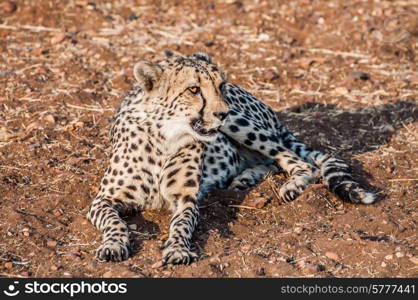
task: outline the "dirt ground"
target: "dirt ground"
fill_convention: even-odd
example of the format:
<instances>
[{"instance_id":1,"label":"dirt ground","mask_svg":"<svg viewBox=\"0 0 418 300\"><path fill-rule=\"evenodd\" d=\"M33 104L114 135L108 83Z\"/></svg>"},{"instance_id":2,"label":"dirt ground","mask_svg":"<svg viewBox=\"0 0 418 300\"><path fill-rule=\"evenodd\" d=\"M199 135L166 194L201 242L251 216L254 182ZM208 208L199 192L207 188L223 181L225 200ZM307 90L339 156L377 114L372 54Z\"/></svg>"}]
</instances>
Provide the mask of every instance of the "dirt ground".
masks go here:
<instances>
[{"instance_id":1,"label":"dirt ground","mask_svg":"<svg viewBox=\"0 0 418 300\"><path fill-rule=\"evenodd\" d=\"M417 229L418 139L417 107L418 85L418 6L416 1L233 1L162 1L126 0L104 1L0 0L0 277L418 277ZM93 255L101 240L100 234L85 218L89 204L95 196L110 153L108 131L112 112L132 82L132 66L138 59L162 59L165 50L186 54L201 51L209 53L228 75L230 81L245 88L273 107L286 125L308 144L346 159L352 166L358 180L380 194L378 203L368 206L343 203L325 189L312 189L293 202L284 203L276 197L278 187L286 180L283 175L270 176L254 190L246 192L216 191L200 204L201 219L193 241L201 260L189 266L152 267L160 258L160 248L167 235L170 213L156 211L129 218L135 255L124 263L98 263Z\"/></svg>"}]
</instances>

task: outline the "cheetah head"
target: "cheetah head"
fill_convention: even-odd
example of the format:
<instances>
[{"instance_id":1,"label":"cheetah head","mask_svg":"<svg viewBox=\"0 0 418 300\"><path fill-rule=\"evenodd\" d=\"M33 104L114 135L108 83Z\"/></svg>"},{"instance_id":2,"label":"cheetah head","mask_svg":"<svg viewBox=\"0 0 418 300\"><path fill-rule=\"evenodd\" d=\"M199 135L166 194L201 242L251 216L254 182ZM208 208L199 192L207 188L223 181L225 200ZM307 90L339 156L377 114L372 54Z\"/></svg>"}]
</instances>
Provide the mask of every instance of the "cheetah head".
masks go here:
<instances>
[{"instance_id":1,"label":"cheetah head","mask_svg":"<svg viewBox=\"0 0 418 300\"><path fill-rule=\"evenodd\" d=\"M214 64L206 54L197 53L189 56L172 56L157 63L146 61L140 61L134 67L134 76L141 88L145 94L145 98L152 108L154 113L158 114L157 119L161 121L160 125L163 134L175 139L185 135L190 135L201 141L208 141L212 140L223 123L228 113L228 106L223 98L221 89L225 81L225 77L221 70Z\"/></svg>"}]
</instances>

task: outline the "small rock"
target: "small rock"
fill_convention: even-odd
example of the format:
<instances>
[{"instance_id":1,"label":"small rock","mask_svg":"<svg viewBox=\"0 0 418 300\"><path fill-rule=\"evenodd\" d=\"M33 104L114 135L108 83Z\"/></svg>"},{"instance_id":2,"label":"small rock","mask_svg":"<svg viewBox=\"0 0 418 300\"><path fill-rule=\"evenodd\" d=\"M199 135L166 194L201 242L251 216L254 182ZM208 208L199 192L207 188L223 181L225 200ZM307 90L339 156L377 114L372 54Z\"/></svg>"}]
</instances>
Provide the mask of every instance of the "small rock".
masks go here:
<instances>
[{"instance_id":1,"label":"small rock","mask_svg":"<svg viewBox=\"0 0 418 300\"><path fill-rule=\"evenodd\" d=\"M24 236L29 237L30 236L30 232L28 231L24 231L23 234Z\"/></svg>"},{"instance_id":2,"label":"small rock","mask_svg":"<svg viewBox=\"0 0 418 300\"><path fill-rule=\"evenodd\" d=\"M81 255L83 255L79 252L70 252L66 254L65 253L65 258L69 259L70 260L76 260L80 261L81 259Z\"/></svg>"},{"instance_id":3,"label":"small rock","mask_svg":"<svg viewBox=\"0 0 418 300\"><path fill-rule=\"evenodd\" d=\"M256 273L257 276L264 276L266 275L265 270L264 268L260 268L258 269L257 269L255 273Z\"/></svg>"},{"instance_id":4,"label":"small rock","mask_svg":"<svg viewBox=\"0 0 418 300\"><path fill-rule=\"evenodd\" d=\"M0 142L6 142L18 136L18 134L12 132L5 127L1 126L0 127Z\"/></svg>"},{"instance_id":5,"label":"small rock","mask_svg":"<svg viewBox=\"0 0 418 300\"><path fill-rule=\"evenodd\" d=\"M33 122L27 125L29 126L26 126L26 131L29 132L35 129L41 128L40 127L40 126L39 122L35 121L36 122Z\"/></svg>"},{"instance_id":6,"label":"small rock","mask_svg":"<svg viewBox=\"0 0 418 300\"><path fill-rule=\"evenodd\" d=\"M386 255L384 258L387 260L392 260L393 259L393 255L391 253L390 255Z\"/></svg>"},{"instance_id":7,"label":"small rock","mask_svg":"<svg viewBox=\"0 0 418 300\"><path fill-rule=\"evenodd\" d=\"M80 121L79 121L75 123L74 122L74 126L77 128L83 128L84 126L84 122Z\"/></svg>"},{"instance_id":8,"label":"small rock","mask_svg":"<svg viewBox=\"0 0 418 300\"><path fill-rule=\"evenodd\" d=\"M53 34L50 40L50 43L53 44L57 44L61 42L65 39L66 36L65 33L61 32L57 32Z\"/></svg>"},{"instance_id":9,"label":"small rock","mask_svg":"<svg viewBox=\"0 0 418 300\"><path fill-rule=\"evenodd\" d=\"M395 254L397 258L401 258L405 256L404 255L402 252L396 252Z\"/></svg>"},{"instance_id":10,"label":"small rock","mask_svg":"<svg viewBox=\"0 0 418 300\"><path fill-rule=\"evenodd\" d=\"M129 227L129 229L133 230L137 230L137 224L131 224L127 227Z\"/></svg>"},{"instance_id":11,"label":"small rock","mask_svg":"<svg viewBox=\"0 0 418 300\"><path fill-rule=\"evenodd\" d=\"M11 262L7 262L4 264L5 268L10 269L14 266L13 265Z\"/></svg>"},{"instance_id":12,"label":"small rock","mask_svg":"<svg viewBox=\"0 0 418 300\"><path fill-rule=\"evenodd\" d=\"M127 22L128 21L133 21L138 19L139 17L134 13L132 13L130 14L126 17Z\"/></svg>"},{"instance_id":13,"label":"small rock","mask_svg":"<svg viewBox=\"0 0 418 300\"><path fill-rule=\"evenodd\" d=\"M89 2L88 0L76 0L75 3L75 5L80 6L87 6Z\"/></svg>"},{"instance_id":14,"label":"small rock","mask_svg":"<svg viewBox=\"0 0 418 300\"><path fill-rule=\"evenodd\" d=\"M311 58L303 58L299 60L299 64L302 68L307 69L315 62L315 60Z\"/></svg>"},{"instance_id":15,"label":"small rock","mask_svg":"<svg viewBox=\"0 0 418 300\"><path fill-rule=\"evenodd\" d=\"M29 277L30 276L29 273L30 272L24 271L19 274L24 277Z\"/></svg>"},{"instance_id":16,"label":"small rock","mask_svg":"<svg viewBox=\"0 0 418 300\"><path fill-rule=\"evenodd\" d=\"M48 50L44 49L40 47L36 47L38 48L34 48L32 51L32 53L36 56L38 56L48 54Z\"/></svg>"},{"instance_id":17,"label":"small rock","mask_svg":"<svg viewBox=\"0 0 418 300\"><path fill-rule=\"evenodd\" d=\"M158 261L151 266L152 269L157 269L163 266L163 263L160 259L160 261Z\"/></svg>"},{"instance_id":18,"label":"small rock","mask_svg":"<svg viewBox=\"0 0 418 300\"><path fill-rule=\"evenodd\" d=\"M273 81L279 79L280 77L277 73L272 70L267 70L263 75L264 79L268 81Z\"/></svg>"},{"instance_id":19,"label":"small rock","mask_svg":"<svg viewBox=\"0 0 418 300\"><path fill-rule=\"evenodd\" d=\"M362 71L354 71L352 72L351 72L347 75L351 78L363 80L365 81L370 79L370 75Z\"/></svg>"},{"instance_id":20,"label":"small rock","mask_svg":"<svg viewBox=\"0 0 418 300\"><path fill-rule=\"evenodd\" d=\"M265 206L267 202L267 199L263 197L257 197L259 198L254 198L249 200L248 202L248 206L252 207L259 208L259 209Z\"/></svg>"},{"instance_id":21,"label":"small rock","mask_svg":"<svg viewBox=\"0 0 418 300\"><path fill-rule=\"evenodd\" d=\"M418 75L413 75L407 78L407 79L410 83L414 85L418 85Z\"/></svg>"},{"instance_id":22,"label":"small rock","mask_svg":"<svg viewBox=\"0 0 418 300\"><path fill-rule=\"evenodd\" d=\"M57 246L57 242L53 240L48 240L47 242L47 246L53 248L55 248Z\"/></svg>"},{"instance_id":23,"label":"small rock","mask_svg":"<svg viewBox=\"0 0 418 300\"><path fill-rule=\"evenodd\" d=\"M414 257L412 257L409 259L413 264L418 265L418 258Z\"/></svg>"},{"instance_id":24,"label":"small rock","mask_svg":"<svg viewBox=\"0 0 418 300\"><path fill-rule=\"evenodd\" d=\"M339 257L336 253L327 251L325 254L326 257L333 260L338 260L339 258Z\"/></svg>"},{"instance_id":25,"label":"small rock","mask_svg":"<svg viewBox=\"0 0 418 300\"><path fill-rule=\"evenodd\" d=\"M348 89L345 87L339 87L335 88L333 92L338 95L345 95L349 93Z\"/></svg>"},{"instance_id":26,"label":"small rock","mask_svg":"<svg viewBox=\"0 0 418 300\"><path fill-rule=\"evenodd\" d=\"M298 226L296 226L293 230L295 233L300 234L303 230L303 228Z\"/></svg>"},{"instance_id":27,"label":"small rock","mask_svg":"<svg viewBox=\"0 0 418 300\"><path fill-rule=\"evenodd\" d=\"M54 216L58 217L62 216L62 212L61 211L57 209L58 210L54 210L53 213Z\"/></svg>"},{"instance_id":28,"label":"small rock","mask_svg":"<svg viewBox=\"0 0 418 300\"><path fill-rule=\"evenodd\" d=\"M48 69L42 66L38 66L40 67L36 67L34 70L35 73L43 75L48 75Z\"/></svg>"},{"instance_id":29,"label":"small rock","mask_svg":"<svg viewBox=\"0 0 418 300\"><path fill-rule=\"evenodd\" d=\"M68 277L72 277L72 274L68 272L64 272L63 275L63 276Z\"/></svg>"},{"instance_id":30,"label":"small rock","mask_svg":"<svg viewBox=\"0 0 418 300\"><path fill-rule=\"evenodd\" d=\"M112 272L113 271L109 271L105 272L102 276L104 278L113 278L114 276Z\"/></svg>"},{"instance_id":31,"label":"small rock","mask_svg":"<svg viewBox=\"0 0 418 300\"><path fill-rule=\"evenodd\" d=\"M384 262L382 262L381 265L382 267L386 267L388 265Z\"/></svg>"},{"instance_id":32,"label":"small rock","mask_svg":"<svg viewBox=\"0 0 418 300\"><path fill-rule=\"evenodd\" d=\"M219 256L219 254L215 255L209 259L209 262L213 264L216 264L221 262L221 260Z\"/></svg>"},{"instance_id":33,"label":"small rock","mask_svg":"<svg viewBox=\"0 0 418 300\"><path fill-rule=\"evenodd\" d=\"M44 116L44 120L48 123L51 124L55 124L55 118L52 114L48 114Z\"/></svg>"},{"instance_id":34,"label":"small rock","mask_svg":"<svg viewBox=\"0 0 418 300\"><path fill-rule=\"evenodd\" d=\"M0 6L0 9L8 13L12 13L12 12L16 11L17 7L16 3L12 1L5 1L7 2L3 2Z\"/></svg>"},{"instance_id":35,"label":"small rock","mask_svg":"<svg viewBox=\"0 0 418 300\"><path fill-rule=\"evenodd\" d=\"M215 45L216 44L212 41L205 41L204 44L206 47L211 47Z\"/></svg>"},{"instance_id":36,"label":"small rock","mask_svg":"<svg viewBox=\"0 0 418 300\"><path fill-rule=\"evenodd\" d=\"M250 251L251 249L252 248L248 245L243 246L241 247L241 251L246 252Z\"/></svg>"},{"instance_id":37,"label":"small rock","mask_svg":"<svg viewBox=\"0 0 418 300\"><path fill-rule=\"evenodd\" d=\"M317 266L312 264L306 264L305 268L302 271L307 274L314 274L318 272L317 270Z\"/></svg>"},{"instance_id":38,"label":"small rock","mask_svg":"<svg viewBox=\"0 0 418 300\"><path fill-rule=\"evenodd\" d=\"M50 268L50 270L55 271L59 270L58 269L58 267L54 265L51 265Z\"/></svg>"}]
</instances>

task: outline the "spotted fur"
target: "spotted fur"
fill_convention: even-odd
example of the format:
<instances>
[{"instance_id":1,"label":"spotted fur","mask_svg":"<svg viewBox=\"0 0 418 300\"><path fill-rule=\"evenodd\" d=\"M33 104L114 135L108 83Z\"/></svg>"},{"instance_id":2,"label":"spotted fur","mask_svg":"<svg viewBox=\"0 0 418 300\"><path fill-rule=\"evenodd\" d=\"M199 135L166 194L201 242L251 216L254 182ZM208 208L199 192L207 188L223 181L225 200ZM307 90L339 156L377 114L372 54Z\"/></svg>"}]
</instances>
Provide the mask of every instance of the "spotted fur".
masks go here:
<instances>
[{"instance_id":1,"label":"spotted fur","mask_svg":"<svg viewBox=\"0 0 418 300\"><path fill-rule=\"evenodd\" d=\"M158 63L143 61L135 64L134 73L137 83L122 101L111 127L112 154L101 183L100 190L90 207L87 217L103 234L103 241L96 254L100 261L121 261L127 259L131 253L128 227L122 217L129 212L148 209L169 208L173 214L170 224L169 235L162 252L162 263L167 264L188 264L198 257L192 250L191 239L199 216L198 201L213 189L243 189L256 185L268 172L277 172L280 168L289 174L289 179L280 189L280 196L286 200L294 200L310 184L322 177L329 189L344 200L356 203L370 203L374 201L374 195L365 191L353 180L348 165L341 160L312 149L296 139L279 121L272 109L241 88L226 81L225 76L206 54L199 53L189 56L172 56Z\"/></svg>"}]
</instances>

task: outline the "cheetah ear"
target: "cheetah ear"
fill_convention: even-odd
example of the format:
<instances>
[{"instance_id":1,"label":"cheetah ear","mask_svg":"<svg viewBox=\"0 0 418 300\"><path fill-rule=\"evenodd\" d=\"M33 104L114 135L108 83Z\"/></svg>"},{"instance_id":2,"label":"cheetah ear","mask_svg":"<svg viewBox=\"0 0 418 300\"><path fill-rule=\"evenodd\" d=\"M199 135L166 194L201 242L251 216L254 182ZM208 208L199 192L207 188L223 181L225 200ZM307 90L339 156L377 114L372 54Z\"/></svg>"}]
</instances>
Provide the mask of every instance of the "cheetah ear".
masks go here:
<instances>
[{"instance_id":1,"label":"cheetah ear","mask_svg":"<svg viewBox=\"0 0 418 300\"><path fill-rule=\"evenodd\" d=\"M140 86L143 90L149 92L155 87L159 80L163 71L162 67L157 64L153 63L149 61L140 61L136 63L133 69L133 74Z\"/></svg>"},{"instance_id":2,"label":"cheetah ear","mask_svg":"<svg viewBox=\"0 0 418 300\"><path fill-rule=\"evenodd\" d=\"M212 63L212 61L210 57L207 53L202 52L199 52L192 54L191 57L196 58L196 59L204 61L208 63Z\"/></svg>"}]
</instances>

